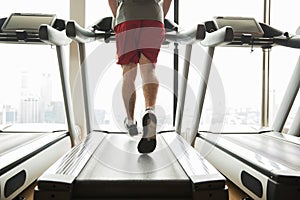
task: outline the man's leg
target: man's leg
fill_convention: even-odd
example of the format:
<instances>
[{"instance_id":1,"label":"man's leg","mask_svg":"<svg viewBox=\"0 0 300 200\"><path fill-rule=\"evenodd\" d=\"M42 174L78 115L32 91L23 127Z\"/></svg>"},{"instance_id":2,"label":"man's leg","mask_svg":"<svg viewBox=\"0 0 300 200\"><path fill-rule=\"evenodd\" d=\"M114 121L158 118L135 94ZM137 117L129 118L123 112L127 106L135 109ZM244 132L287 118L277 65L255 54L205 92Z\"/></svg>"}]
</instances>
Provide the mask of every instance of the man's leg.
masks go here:
<instances>
[{"instance_id":1,"label":"man's leg","mask_svg":"<svg viewBox=\"0 0 300 200\"><path fill-rule=\"evenodd\" d=\"M133 63L131 63L127 65L122 65L123 71L122 95L127 116L127 120L125 122L126 127L128 130L130 135L134 135L138 134L134 118L134 114L136 98L135 83L136 76L137 72L137 65Z\"/></svg>"},{"instance_id":2,"label":"man's leg","mask_svg":"<svg viewBox=\"0 0 300 200\"><path fill-rule=\"evenodd\" d=\"M140 69L141 75L143 82L143 92L145 100L145 105L146 109L151 108L155 108L157 94L158 92L159 83L156 76L155 71L155 69L153 65L149 59L142 54L141 54L139 62L140 64Z\"/></svg>"},{"instance_id":3,"label":"man's leg","mask_svg":"<svg viewBox=\"0 0 300 200\"><path fill-rule=\"evenodd\" d=\"M138 145L138 151L142 153L149 153L153 151L156 147L156 130L157 120L154 111L159 84L155 74L155 69L153 63L149 60L142 54L141 54L139 62L141 75L143 82L143 92L144 94L146 111L144 115L142 120L143 128L143 136L140 141Z\"/></svg>"}]
</instances>

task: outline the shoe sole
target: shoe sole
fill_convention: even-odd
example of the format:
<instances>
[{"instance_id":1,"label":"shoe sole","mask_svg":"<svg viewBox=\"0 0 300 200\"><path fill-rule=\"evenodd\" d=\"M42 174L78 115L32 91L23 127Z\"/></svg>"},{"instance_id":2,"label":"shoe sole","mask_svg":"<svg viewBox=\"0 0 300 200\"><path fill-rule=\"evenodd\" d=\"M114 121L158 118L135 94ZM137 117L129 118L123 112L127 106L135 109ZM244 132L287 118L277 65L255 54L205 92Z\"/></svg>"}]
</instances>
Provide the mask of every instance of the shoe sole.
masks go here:
<instances>
[{"instance_id":1,"label":"shoe sole","mask_svg":"<svg viewBox=\"0 0 300 200\"><path fill-rule=\"evenodd\" d=\"M142 121L143 127L143 139L142 137L138 145L138 151L141 153L150 153L154 151L156 147L156 128L157 120L155 115L151 113L149 113L144 116Z\"/></svg>"}]
</instances>

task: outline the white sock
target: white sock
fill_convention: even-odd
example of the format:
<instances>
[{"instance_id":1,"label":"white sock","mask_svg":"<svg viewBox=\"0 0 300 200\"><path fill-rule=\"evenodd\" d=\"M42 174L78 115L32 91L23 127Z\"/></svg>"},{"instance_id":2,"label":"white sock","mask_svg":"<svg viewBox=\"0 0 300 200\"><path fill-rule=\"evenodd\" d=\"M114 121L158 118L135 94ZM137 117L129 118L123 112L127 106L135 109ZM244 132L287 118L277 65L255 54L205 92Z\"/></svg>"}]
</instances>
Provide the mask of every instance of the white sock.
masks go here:
<instances>
[{"instance_id":1,"label":"white sock","mask_svg":"<svg viewBox=\"0 0 300 200\"><path fill-rule=\"evenodd\" d=\"M155 111L154 107L148 107L147 106L146 111L148 110L152 110L151 111L155 112Z\"/></svg>"},{"instance_id":2,"label":"white sock","mask_svg":"<svg viewBox=\"0 0 300 200\"><path fill-rule=\"evenodd\" d=\"M129 126L134 124L134 120L127 119L127 125Z\"/></svg>"}]
</instances>

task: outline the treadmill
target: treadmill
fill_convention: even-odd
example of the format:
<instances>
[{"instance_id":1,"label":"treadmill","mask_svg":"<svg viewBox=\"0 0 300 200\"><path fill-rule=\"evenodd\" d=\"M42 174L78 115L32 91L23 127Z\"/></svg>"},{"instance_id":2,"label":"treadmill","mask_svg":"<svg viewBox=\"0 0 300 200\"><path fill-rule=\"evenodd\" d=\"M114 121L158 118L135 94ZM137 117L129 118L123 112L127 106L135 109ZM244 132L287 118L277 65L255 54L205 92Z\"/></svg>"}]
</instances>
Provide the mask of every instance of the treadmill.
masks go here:
<instances>
[{"instance_id":1,"label":"treadmill","mask_svg":"<svg viewBox=\"0 0 300 200\"><path fill-rule=\"evenodd\" d=\"M162 132L157 135L157 146L155 151L149 154L142 154L138 153L137 148L138 140L130 137L123 133L118 132L100 131L91 129L89 134L83 142L75 147L46 171L38 180L35 190L35 200L66 199L115 199L137 199L142 200L151 199L155 200L162 199L182 200L185 199L228 199L228 189L225 183L225 178L203 157L178 134L173 131L168 131ZM112 18L108 17L101 20L96 24L87 28L80 27L74 20L67 23L67 35L78 42L82 66L83 83L86 83L84 71L86 67L84 63L85 53L85 43L95 41L101 39L105 42L109 42L114 40L114 34L111 29ZM187 44L191 44L198 40L203 40L205 36L204 25L199 25L188 31L176 32L177 28L172 25L171 21L166 21L165 25L168 31L165 42L178 41ZM90 109L86 100L85 104L87 113ZM92 128L91 124L87 124L87 127ZM90 123L89 116L86 120Z\"/></svg>"},{"instance_id":2,"label":"treadmill","mask_svg":"<svg viewBox=\"0 0 300 200\"><path fill-rule=\"evenodd\" d=\"M0 132L0 199L2 200L15 198L20 193L31 184L48 168L71 148L72 141L70 139L70 132L65 125L33 124L14 124L12 125L2 125ZM12 13L9 17L0 19L0 43L35 45L52 45L56 47L58 55L59 66L62 74L66 73L62 51L63 46L69 44L70 39L66 37L64 33L65 27L65 20L57 19L55 15L18 13ZM70 117L67 117L69 126L74 127L70 122ZM40 30L40 24L44 24L42 28ZM66 93L64 90L64 97L66 97Z\"/></svg>"},{"instance_id":3,"label":"treadmill","mask_svg":"<svg viewBox=\"0 0 300 200\"><path fill-rule=\"evenodd\" d=\"M294 100L299 90L300 80L300 63L298 61L289 84L273 126L269 130L265 129L245 132L238 132L228 131L224 132L204 131L198 132L200 117L194 120L192 131L195 139L195 148L225 176L243 190L254 199L274 200L293 199L300 199L300 138L281 133L281 131ZM217 45L227 47L233 46L240 47L256 47L270 49L277 45L300 49L300 36L280 31L268 25L257 22L254 18L232 17L217 17L213 20L205 23L208 36L223 27L232 27L234 32L234 37L233 41L225 45ZM206 88L200 90L197 102L201 116L202 107L204 100ZM299 117L298 121L294 121L294 128L299 131ZM211 63L209 61L205 67L210 69ZM205 76L209 76L210 70L207 70ZM213 53L215 47L209 47ZM207 44L202 43L205 47Z\"/></svg>"}]
</instances>

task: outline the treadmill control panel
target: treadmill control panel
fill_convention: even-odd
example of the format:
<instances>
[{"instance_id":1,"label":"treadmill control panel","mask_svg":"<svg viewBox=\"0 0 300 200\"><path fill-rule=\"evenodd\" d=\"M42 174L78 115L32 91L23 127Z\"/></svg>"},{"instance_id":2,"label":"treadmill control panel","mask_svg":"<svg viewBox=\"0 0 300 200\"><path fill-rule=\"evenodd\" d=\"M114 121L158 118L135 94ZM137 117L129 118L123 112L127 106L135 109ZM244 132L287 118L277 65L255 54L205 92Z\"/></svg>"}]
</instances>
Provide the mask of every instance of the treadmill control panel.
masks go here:
<instances>
[{"instance_id":1,"label":"treadmill control panel","mask_svg":"<svg viewBox=\"0 0 300 200\"><path fill-rule=\"evenodd\" d=\"M240 37L243 35L251 35L251 37L261 37L265 34L262 28L258 22L253 18L247 17L216 17L211 21L209 21L205 23L206 28L208 32L213 32L217 30L226 26L232 27L234 35L234 37Z\"/></svg>"},{"instance_id":2,"label":"treadmill control panel","mask_svg":"<svg viewBox=\"0 0 300 200\"><path fill-rule=\"evenodd\" d=\"M31 14L17 13L13 13L6 19L2 27L1 26L1 31L4 33L10 33L14 32L21 31L29 33L38 33L40 25L44 24L52 26L54 23L56 18L55 15L47 14Z\"/></svg>"}]
</instances>

